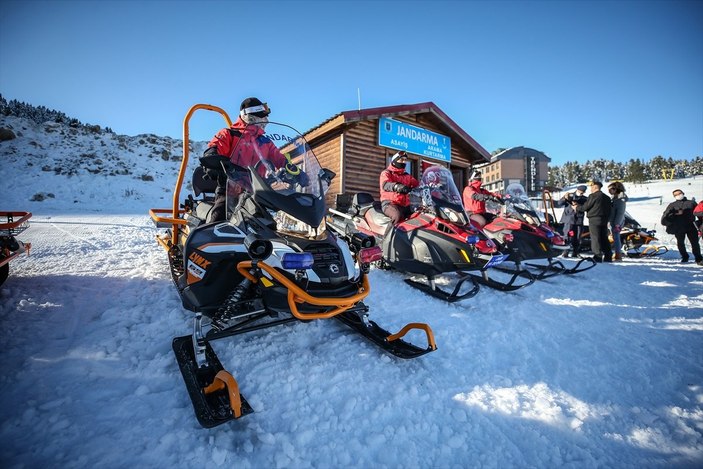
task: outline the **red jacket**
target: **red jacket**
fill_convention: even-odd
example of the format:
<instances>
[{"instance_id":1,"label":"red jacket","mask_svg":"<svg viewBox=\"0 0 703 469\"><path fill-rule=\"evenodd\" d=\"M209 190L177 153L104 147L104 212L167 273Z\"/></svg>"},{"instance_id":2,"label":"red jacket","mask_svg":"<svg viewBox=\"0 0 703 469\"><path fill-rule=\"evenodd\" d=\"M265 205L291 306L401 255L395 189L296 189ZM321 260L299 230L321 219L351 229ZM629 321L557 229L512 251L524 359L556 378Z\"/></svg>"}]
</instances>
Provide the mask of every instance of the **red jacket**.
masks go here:
<instances>
[{"instance_id":1,"label":"red jacket","mask_svg":"<svg viewBox=\"0 0 703 469\"><path fill-rule=\"evenodd\" d=\"M694 216L701 217L703 217L703 200L696 205L696 206L693 211Z\"/></svg>"},{"instance_id":2,"label":"red jacket","mask_svg":"<svg viewBox=\"0 0 703 469\"><path fill-rule=\"evenodd\" d=\"M486 213L485 201L490 197L500 197L500 195L489 191L481 187L482 181L474 180L469 183L465 188L462 195L464 208L468 213L478 213L476 214Z\"/></svg>"},{"instance_id":3,"label":"red jacket","mask_svg":"<svg viewBox=\"0 0 703 469\"><path fill-rule=\"evenodd\" d=\"M285 157L271 140L264 135L264 130L256 125L248 125L239 118L231 127L220 130L208 144L209 149L215 147L219 155L229 157L233 163L243 167L253 167L262 159L269 160L277 168L283 167L287 161ZM266 170L265 165L260 165L258 169L259 174L264 175Z\"/></svg>"},{"instance_id":4,"label":"red jacket","mask_svg":"<svg viewBox=\"0 0 703 469\"><path fill-rule=\"evenodd\" d=\"M400 183L412 188L418 187L419 183L415 178L406 172L404 168L396 168L390 165L380 174L380 195L381 201L389 201L394 204L405 207L409 205L410 202L408 194L402 194L393 191L393 185L396 183Z\"/></svg>"}]
</instances>

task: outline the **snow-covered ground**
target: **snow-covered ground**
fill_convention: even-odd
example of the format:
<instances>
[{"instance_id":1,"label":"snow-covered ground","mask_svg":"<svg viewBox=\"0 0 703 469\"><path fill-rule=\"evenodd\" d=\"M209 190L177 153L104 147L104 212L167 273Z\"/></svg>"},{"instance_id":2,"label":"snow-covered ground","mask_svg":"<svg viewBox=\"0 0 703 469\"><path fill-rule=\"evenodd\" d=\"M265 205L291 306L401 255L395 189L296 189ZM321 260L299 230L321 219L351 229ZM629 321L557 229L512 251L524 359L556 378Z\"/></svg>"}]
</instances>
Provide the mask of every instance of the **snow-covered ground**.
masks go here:
<instances>
[{"instance_id":1,"label":"snow-covered ground","mask_svg":"<svg viewBox=\"0 0 703 469\"><path fill-rule=\"evenodd\" d=\"M10 277L0 289L0 348L3 362L0 383L0 459L3 467L239 467L243 468L298 467L701 467L703 463L703 267L681 263L672 238L660 229L658 221L676 186L700 200L703 195L703 177L628 186L628 210L644 227L659 229L660 241L672 251L657 259L627 259L621 263L601 265L579 275L555 277L510 294L483 288L476 297L449 306L405 285L401 273L371 271L370 317L392 331L409 322L427 322L434 332L439 350L410 362L393 358L333 320L296 323L215 342L214 347L226 368L233 373L255 413L207 431L198 425L171 350L171 338L191 331L191 315L182 308L170 278L165 251L154 242L157 231L146 213L150 207L169 208L177 162L115 147L115 154L135 174L109 176L78 170L71 178L40 167L65 164L69 154L80 154L96 138L79 135L70 147L47 141L42 130L14 120L26 129L20 138L0 144L3 210L32 211L31 227L19 237L32 243L31 255L12 261ZM37 193L54 193L43 201L29 201ZM140 179L146 172L155 176L154 182ZM409 339L424 344L421 333Z\"/></svg>"}]
</instances>

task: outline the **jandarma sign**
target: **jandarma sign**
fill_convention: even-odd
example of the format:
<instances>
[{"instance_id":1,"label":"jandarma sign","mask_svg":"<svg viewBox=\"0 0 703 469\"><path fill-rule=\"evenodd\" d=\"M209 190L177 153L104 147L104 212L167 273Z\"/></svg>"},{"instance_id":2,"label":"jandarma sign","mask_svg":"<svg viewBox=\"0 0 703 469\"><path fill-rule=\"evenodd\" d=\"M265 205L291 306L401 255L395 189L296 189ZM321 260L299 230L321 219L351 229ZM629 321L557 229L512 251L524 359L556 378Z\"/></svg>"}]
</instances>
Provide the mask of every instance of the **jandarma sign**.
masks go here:
<instances>
[{"instance_id":1,"label":"jandarma sign","mask_svg":"<svg viewBox=\"0 0 703 469\"><path fill-rule=\"evenodd\" d=\"M449 137L425 129L388 118L379 118L379 145L420 155L447 162L451 162L451 141Z\"/></svg>"}]
</instances>

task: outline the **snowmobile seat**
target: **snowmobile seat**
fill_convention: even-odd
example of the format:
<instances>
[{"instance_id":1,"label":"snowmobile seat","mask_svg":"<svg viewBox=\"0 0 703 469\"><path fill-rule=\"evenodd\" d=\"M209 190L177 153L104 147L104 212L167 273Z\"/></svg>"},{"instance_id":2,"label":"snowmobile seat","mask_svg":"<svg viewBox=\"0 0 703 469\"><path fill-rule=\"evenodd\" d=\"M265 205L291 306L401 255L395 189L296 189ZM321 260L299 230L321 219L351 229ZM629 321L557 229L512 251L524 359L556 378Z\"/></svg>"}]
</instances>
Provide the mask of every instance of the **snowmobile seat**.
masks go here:
<instances>
[{"instance_id":1,"label":"snowmobile seat","mask_svg":"<svg viewBox=\"0 0 703 469\"><path fill-rule=\"evenodd\" d=\"M388 216L383 213L381 203L377 201L374 201L371 207L367 208L365 212L365 217L372 227L372 229L374 225L380 229L380 233L385 233L391 220ZM379 231L374 229L375 233Z\"/></svg>"},{"instance_id":2,"label":"snowmobile seat","mask_svg":"<svg viewBox=\"0 0 703 469\"><path fill-rule=\"evenodd\" d=\"M385 233L387 227L390 222L390 218L385 215L382 210L382 205L380 201L376 201L370 193L360 192L353 196L351 207L351 214L354 216L359 216L365 218L375 232Z\"/></svg>"},{"instance_id":3,"label":"snowmobile seat","mask_svg":"<svg viewBox=\"0 0 703 469\"><path fill-rule=\"evenodd\" d=\"M351 207L352 203L352 198L351 194L345 193L341 193L336 195L335 206L338 211L345 213L347 213Z\"/></svg>"},{"instance_id":4,"label":"snowmobile seat","mask_svg":"<svg viewBox=\"0 0 703 469\"><path fill-rule=\"evenodd\" d=\"M214 199L215 192L217 185L217 181L209 178L205 178L205 172L203 166L199 166L193 171L192 182L193 191L196 197L202 194L203 196L203 200Z\"/></svg>"},{"instance_id":5,"label":"snowmobile seat","mask_svg":"<svg viewBox=\"0 0 703 469\"><path fill-rule=\"evenodd\" d=\"M205 171L202 166L198 166L193 172L192 181L192 185L193 191L196 197L203 195L194 205L194 215L201 220L207 220L209 212L210 212L213 206L215 198L215 193L218 181L205 177Z\"/></svg>"},{"instance_id":6,"label":"snowmobile seat","mask_svg":"<svg viewBox=\"0 0 703 469\"><path fill-rule=\"evenodd\" d=\"M352 201L352 208L355 215L364 216L369 209L377 204L380 210L380 202L376 202L371 194L363 192L359 192L354 195Z\"/></svg>"}]
</instances>

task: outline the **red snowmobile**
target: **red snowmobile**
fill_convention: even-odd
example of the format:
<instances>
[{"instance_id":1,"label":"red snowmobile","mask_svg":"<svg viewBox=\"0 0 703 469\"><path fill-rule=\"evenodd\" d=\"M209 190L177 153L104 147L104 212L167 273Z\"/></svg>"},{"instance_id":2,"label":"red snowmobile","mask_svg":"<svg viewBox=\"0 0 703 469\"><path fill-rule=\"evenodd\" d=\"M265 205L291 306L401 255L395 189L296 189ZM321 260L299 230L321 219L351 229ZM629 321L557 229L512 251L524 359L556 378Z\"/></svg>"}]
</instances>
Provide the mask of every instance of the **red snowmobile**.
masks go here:
<instances>
[{"instance_id":1,"label":"red snowmobile","mask_svg":"<svg viewBox=\"0 0 703 469\"><path fill-rule=\"evenodd\" d=\"M31 243L25 243L15 238L30 226L28 220L33 216L30 212L0 211L0 242L0 286L4 283L8 277L9 273L9 262L24 252L30 253Z\"/></svg>"},{"instance_id":2,"label":"red snowmobile","mask_svg":"<svg viewBox=\"0 0 703 469\"><path fill-rule=\"evenodd\" d=\"M205 427L212 427L252 412L232 375L224 369L210 344L214 340L292 322L334 318L390 353L401 358L413 358L436 350L432 329L426 324L410 323L393 335L368 318L370 309L362 302L370 292L368 277L369 264L380 257L380 249L358 245L351 247L326 229L324 196L335 173L322 168L302 136L290 127L268 122L264 139L282 142L280 149L288 161L284 168L276 168L260 154L255 168L239 168L223 157L202 157L201 162L211 174L213 169L226 176L227 220L208 223L206 216L213 205L213 184L204 177L202 168L193 172L193 190L197 199L190 195L180 207L179 193L188 162L188 120L196 109L206 109L222 113L228 126L232 123L224 110L210 105L194 105L185 117L183 158L171 209L151 209L150 214L157 226L168 229L156 239L167 252L173 281L185 309L195 312L193 334L173 339L173 348L198 420ZM411 330L424 331L428 344L424 349L402 339ZM245 148L240 137L234 154Z\"/></svg>"},{"instance_id":3,"label":"red snowmobile","mask_svg":"<svg viewBox=\"0 0 703 469\"><path fill-rule=\"evenodd\" d=\"M506 189L502 207L492 209L501 213L483 227L484 232L500 246L500 251L508 256L507 260L515 263L516 269L508 272L517 272L527 277L533 277L539 280L551 277L560 274L572 274L584 271L596 265L591 259L580 259L575 266L568 268L560 261L553 259L569 249L561 235L553 230L541 220L521 184L512 182ZM533 260L546 260L547 264L538 264L525 262ZM503 265L498 269L507 271Z\"/></svg>"},{"instance_id":4,"label":"red snowmobile","mask_svg":"<svg viewBox=\"0 0 703 469\"><path fill-rule=\"evenodd\" d=\"M383 258L379 265L407 273L423 275L427 278L427 284L406 278L407 284L450 303L475 296L482 284L505 290L519 288L524 285L514 286L515 276L506 285L488 278L486 269L498 265L507 257L498 253L496 245L471 223L463 209L460 195L448 169L440 166L431 166L424 171L419 187L410 192L412 206L416 208L409 218L394 227L381 209L381 203L367 193L354 193L350 206L338 203L336 209L330 209L327 223L330 228L352 243L355 238L361 238L370 245L378 244L382 247ZM436 286L436 276L454 272L460 277L451 294ZM461 290L467 279L471 281L472 287ZM482 276L470 275L468 271L481 271Z\"/></svg>"}]
</instances>

